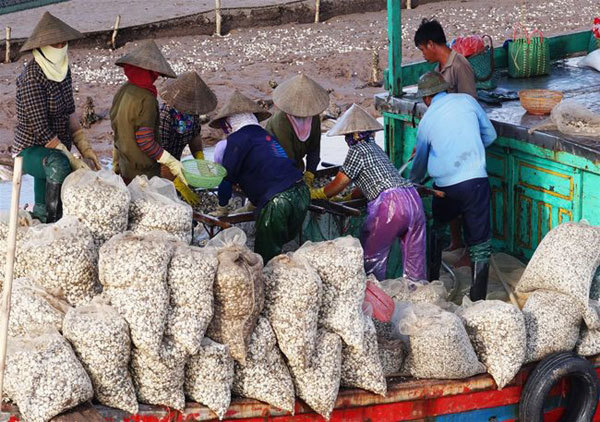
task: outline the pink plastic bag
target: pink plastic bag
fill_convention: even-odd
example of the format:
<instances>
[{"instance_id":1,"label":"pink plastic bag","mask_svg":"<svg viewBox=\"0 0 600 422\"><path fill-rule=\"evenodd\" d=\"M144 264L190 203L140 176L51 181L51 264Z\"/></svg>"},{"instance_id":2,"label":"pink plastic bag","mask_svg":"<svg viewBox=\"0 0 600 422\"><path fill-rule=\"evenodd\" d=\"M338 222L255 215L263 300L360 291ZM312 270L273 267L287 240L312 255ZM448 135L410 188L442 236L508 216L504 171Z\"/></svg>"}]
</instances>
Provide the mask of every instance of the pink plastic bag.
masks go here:
<instances>
[{"instance_id":1,"label":"pink plastic bag","mask_svg":"<svg viewBox=\"0 0 600 422\"><path fill-rule=\"evenodd\" d=\"M473 55L477 54L481 52L485 49L484 41L481 36L473 35L474 36L462 37L458 37L452 42L451 48L465 57L469 57Z\"/></svg>"},{"instance_id":2,"label":"pink plastic bag","mask_svg":"<svg viewBox=\"0 0 600 422\"><path fill-rule=\"evenodd\" d=\"M394 312L395 304L392 298L388 295L377 285L371 280L367 278L367 285L365 293L365 298L363 304L363 312L370 314L373 318L383 322L389 322Z\"/></svg>"}]
</instances>

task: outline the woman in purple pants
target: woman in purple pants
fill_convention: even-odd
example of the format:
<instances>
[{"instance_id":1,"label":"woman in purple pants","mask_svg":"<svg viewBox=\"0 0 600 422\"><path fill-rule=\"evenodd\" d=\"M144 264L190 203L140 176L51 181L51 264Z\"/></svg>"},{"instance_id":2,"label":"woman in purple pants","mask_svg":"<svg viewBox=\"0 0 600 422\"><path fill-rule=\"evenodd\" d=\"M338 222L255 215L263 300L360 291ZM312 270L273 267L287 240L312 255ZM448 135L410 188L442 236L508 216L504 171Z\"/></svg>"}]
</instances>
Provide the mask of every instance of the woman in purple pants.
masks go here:
<instances>
[{"instance_id":1,"label":"woman in purple pants","mask_svg":"<svg viewBox=\"0 0 600 422\"><path fill-rule=\"evenodd\" d=\"M422 202L416 190L410 181L402 178L385 153L374 141L374 132L382 130L382 126L362 108L354 104L340 119L327 135L345 135L349 150L344 163L333 181L323 188L311 189L311 199L328 199L340 193L352 180L357 188L343 200L353 199L364 195L368 201L368 214L361 233L361 241L364 251L365 271L380 280L385 278L389 251L396 238L401 238L404 276L417 281L425 280L426 225Z\"/></svg>"}]
</instances>

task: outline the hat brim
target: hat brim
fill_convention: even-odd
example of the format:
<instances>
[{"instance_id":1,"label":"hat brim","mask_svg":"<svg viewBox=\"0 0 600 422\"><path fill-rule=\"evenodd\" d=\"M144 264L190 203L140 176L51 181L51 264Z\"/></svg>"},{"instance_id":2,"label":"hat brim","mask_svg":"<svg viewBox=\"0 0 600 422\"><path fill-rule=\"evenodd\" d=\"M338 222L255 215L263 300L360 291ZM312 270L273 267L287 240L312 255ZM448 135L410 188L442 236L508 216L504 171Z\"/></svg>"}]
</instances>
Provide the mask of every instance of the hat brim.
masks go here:
<instances>
[{"instance_id":1,"label":"hat brim","mask_svg":"<svg viewBox=\"0 0 600 422\"><path fill-rule=\"evenodd\" d=\"M221 126L220 121L229 117L237 113L233 113L231 114L223 115L219 115L210 121L209 126L212 128L217 129L221 129ZM258 112L253 112L259 122L263 121L267 119L271 116L271 113L267 111L262 111Z\"/></svg>"}]
</instances>

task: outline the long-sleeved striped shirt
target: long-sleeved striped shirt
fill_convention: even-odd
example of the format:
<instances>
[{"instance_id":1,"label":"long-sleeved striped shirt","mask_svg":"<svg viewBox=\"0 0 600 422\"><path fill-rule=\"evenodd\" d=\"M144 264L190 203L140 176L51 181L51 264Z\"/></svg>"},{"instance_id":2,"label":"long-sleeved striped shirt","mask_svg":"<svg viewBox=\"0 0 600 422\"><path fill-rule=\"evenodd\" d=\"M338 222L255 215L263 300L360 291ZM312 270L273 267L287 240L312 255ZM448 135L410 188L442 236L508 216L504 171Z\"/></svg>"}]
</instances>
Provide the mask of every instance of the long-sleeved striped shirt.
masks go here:
<instances>
[{"instance_id":1,"label":"long-sleeved striped shirt","mask_svg":"<svg viewBox=\"0 0 600 422\"><path fill-rule=\"evenodd\" d=\"M76 111L73 97L71 73L69 69L65 79L61 82L50 81L44 74L41 68L35 61L31 60L17 79L16 103L17 113L17 126L15 130L15 138L12 147L12 153L17 154L24 149L36 145L44 145L57 136L65 146L70 149L72 142L72 137L69 126L69 116Z\"/></svg>"}]
</instances>

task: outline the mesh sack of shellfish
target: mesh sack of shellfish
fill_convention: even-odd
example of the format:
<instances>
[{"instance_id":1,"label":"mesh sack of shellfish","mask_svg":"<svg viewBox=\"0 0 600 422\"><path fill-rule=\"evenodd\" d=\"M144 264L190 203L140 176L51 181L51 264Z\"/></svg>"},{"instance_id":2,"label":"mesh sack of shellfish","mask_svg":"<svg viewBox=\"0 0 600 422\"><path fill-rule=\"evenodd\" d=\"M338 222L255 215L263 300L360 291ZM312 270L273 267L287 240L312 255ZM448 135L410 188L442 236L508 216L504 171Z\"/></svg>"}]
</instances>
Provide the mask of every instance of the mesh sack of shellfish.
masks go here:
<instances>
[{"instance_id":1,"label":"mesh sack of shellfish","mask_svg":"<svg viewBox=\"0 0 600 422\"><path fill-rule=\"evenodd\" d=\"M184 382L185 378L185 366L188 359L171 340L165 338L158 357L150 355L141 350L133 348L131 355L130 369L135 389L139 402L149 404L166 406L182 411L185 406Z\"/></svg>"},{"instance_id":2,"label":"mesh sack of shellfish","mask_svg":"<svg viewBox=\"0 0 600 422\"><path fill-rule=\"evenodd\" d=\"M101 289L98 279L97 265L98 261L98 250L91 232L77 217L65 216L57 222L52 224L42 224L30 227L28 236L21 246L24 274L55 297L63 298L73 305L77 305L89 302Z\"/></svg>"},{"instance_id":3,"label":"mesh sack of shellfish","mask_svg":"<svg viewBox=\"0 0 600 422\"><path fill-rule=\"evenodd\" d=\"M296 366L305 367L309 362L314 351L321 298L321 289L322 285L320 277L305 259L290 254L280 255L270 260L263 270L265 285L265 313L277 337L277 341L280 349L290 363Z\"/></svg>"},{"instance_id":4,"label":"mesh sack of shellfish","mask_svg":"<svg viewBox=\"0 0 600 422\"><path fill-rule=\"evenodd\" d=\"M342 386L361 388L385 396L387 390L387 386L379 353L376 330L371 318L365 315L364 320L364 345L362 350L353 348L346 345L343 346L342 353L341 382Z\"/></svg>"},{"instance_id":5,"label":"mesh sack of shellfish","mask_svg":"<svg viewBox=\"0 0 600 422\"><path fill-rule=\"evenodd\" d=\"M256 325L256 322L264 304L264 282L262 274L263 264L261 256L250 251L245 245L246 236L240 228L231 228L221 232L208 243L207 247L217 248L217 257L219 262L213 290L214 296L214 315L207 331L207 336L220 343L227 345L234 360L244 365L246 359L248 343Z\"/></svg>"},{"instance_id":6,"label":"mesh sack of shellfish","mask_svg":"<svg viewBox=\"0 0 600 422\"><path fill-rule=\"evenodd\" d=\"M582 312L578 306L574 306L574 301L571 296L553 291L541 290L536 290L529 296L525 305L522 310L524 316L527 335L527 347L525 363L540 360L549 355L556 352L570 351L574 348L578 340L582 318Z\"/></svg>"},{"instance_id":7,"label":"mesh sack of shellfish","mask_svg":"<svg viewBox=\"0 0 600 422\"><path fill-rule=\"evenodd\" d=\"M174 243L163 240L162 234L137 235L130 232L126 232L113 237L101 247L99 261L99 276L105 293L112 305L129 324L132 343L136 348L154 356L158 357L166 325L169 306L169 289L167 283L168 268L174 249Z\"/></svg>"},{"instance_id":8,"label":"mesh sack of shellfish","mask_svg":"<svg viewBox=\"0 0 600 422\"><path fill-rule=\"evenodd\" d=\"M479 359L486 367L488 372L494 379L500 390L513 379L523 364L527 347L527 337L524 316L520 309L511 304L496 300L480 301L473 303L466 296L461 307L456 314L462 318L472 344Z\"/></svg>"},{"instance_id":9,"label":"mesh sack of shellfish","mask_svg":"<svg viewBox=\"0 0 600 422\"><path fill-rule=\"evenodd\" d=\"M23 419L29 422L47 422L55 416L93 398L93 388L89 377L76 356L68 342L55 330L48 330L31 336L11 338L8 339L4 385L4 392L8 398L16 404Z\"/></svg>"},{"instance_id":10,"label":"mesh sack of shellfish","mask_svg":"<svg viewBox=\"0 0 600 422\"><path fill-rule=\"evenodd\" d=\"M569 222L560 225L551 230L543 239L535 251L516 287L517 293L526 293L541 289L553 291L569 295L573 298L573 304L578 306L585 313L587 309L591 285L595 273L600 264L600 227L590 225L584 222L576 223Z\"/></svg>"},{"instance_id":11,"label":"mesh sack of shellfish","mask_svg":"<svg viewBox=\"0 0 600 422\"><path fill-rule=\"evenodd\" d=\"M191 355L196 354L199 349L206 330L213 316L213 285L218 264L215 250L210 248L201 248L189 246L178 242L169 265L167 280L170 293L170 303L165 332L165 336L170 336L177 345Z\"/></svg>"},{"instance_id":12,"label":"mesh sack of shellfish","mask_svg":"<svg viewBox=\"0 0 600 422\"><path fill-rule=\"evenodd\" d=\"M61 194L64 215L70 215L78 217L91 231L98 247L115 235L127 230L129 215L129 206L131 195L121 177L110 170L101 170L97 172L85 169L80 169L70 174L63 183Z\"/></svg>"},{"instance_id":13,"label":"mesh sack of shellfish","mask_svg":"<svg viewBox=\"0 0 600 422\"><path fill-rule=\"evenodd\" d=\"M576 352L580 355L585 356L591 356L600 354L600 329L592 329L582 325L576 348ZM594 300L590 300L590 308L596 315L597 318L600 313L600 302Z\"/></svg>"},{"instance_id":14,"label":"mesh sack of shellfish","mask_svg":"<svg viewBox=\"0 0 600 422\"><path fill-rule=\"evenodd\" d=\"M417 304L424 303L435 304L439 306L445 303L448 298L448 293L442 281L434 281L427 283L416 282L405 278L383 280L378 284L386 293L396 301L404 301Z\"/></svg>"},{"instance_id":15,"label":"mesh sack of shellfish","mask_svg":"<svg viewBox=\"0 0 600 422\"><path fill-rule=\"evenodd\" d=\"M364 300L366 285L366 276L364 271L363 250L358 239L347 236L330 241L315 243L307 242L295 252L294 256L305 258L317 271L322 281L322 298L318 324L338 334L347 345L361 350L364 344L362 304Z\"/></svg>"},{"instance_id":16,"label":"mesh sack of shellfish","mask_svg":"<svg viewBox=\"0 0 600 422\"><path fill-rule=\"evenodd\" d=\"M416 304L410 306L407 312L398 322L399 333L408 336L409 344L409 352L403 367L415 378L458 379L467 378L485 372L486 368L478 359L461 319L456 315L431 304Z\"/></svg>"},{"instance_id":17,"label":"mesh sack of shellfish","mask_svg":"<svg viewBox=\"0 0 600 422\"><path fill-rule=\"evenodd\" d=\"M16 245L14 267L13 271L16 278L25 276L25 269L22 260L21 246L28 235L30 226L39 224L39 221L31 218L30 213L24 210L19 210L17 220ZM0 289L4 280L4 275L8 246L7 242L10 212L6 211L2 211L0 214Z\"/></svg>"},{"instance_id":18,"label":"mesh sack of shellfish","mask_svg":"<svg viewBox=\"0 0 600 422\"><path fill-rule=\"evenodd\" d=\"M250 341L248 349L248 353L245 364L235 363L235 374L232 387L232 391L240 396L255 399L269 404L283 410L293 413L295 400L294 388L290 372L278 347L276 337L266 317L260 317Z\"/></svg>"},{"instance_id":19,"label":"mesh sack of shellfish","mask_svg":"<svg viewBox=\"0 0 600 422\"><path fill-rule=\"evenodd\" d=\"M229 353L228 346L213 341L205 337L198 352L190 358L186 366L185 375L185 384L184 384L186 395L195 401L206 406L210 409L222 420L231 402L231 388L234 378L234 362Z\"/></svg>"},{"instance_id":20,"label":"mesh sack of shellfish","mask_svg":"<svg viewBox=\"0 0 600 422\"><path fill-rule=\"evenodd\" d=\"M33 333L53 328L61 332L64 316L71 306L65 301L53 296L27 278L20 278L13 281L11 296L11 308L8 331L8 335L12 337L24 336Z\"/></svg>"},{"instance_id":21,"label":"mesh sack of shellfish","mask_svg":"<svg viewBox=\"0 0 600 422\"><path fill-rule=\"evenodd\" d=\"M131 344L127 322L120 316L116 310L102 301L95 298L91 304L85 305L70 309L65 317L63 325L63 335L72 345L75 352L91 379L96 399L102 404L134 414L138 412L138 404L128 366L130 358Z\"/></svg>"},{"instance_id":22,"label":"mesh sack of shellfish","mask_svg":"<svg viewBox=\"0 0 600 422\"><path fill-rule=\"evenodd\" d=\"M378 336L377 340L378 344L379 358L380 358L384 376L387 377L393 375L398 374L402 367L406 354L406 348L404 344L401 340L387 339Z\"/></svg>"},{"instance_id":23,"label":"mesh sack of shellfish","mask_svg":"<svg viewBox=\"0 0 600 422\"><path fill-rule=\"evenodd\" d=\"M297 396L316 412L328 420L334 408L340 386L342 351L342 342L340 336L324 329L319 329L316 342L315 352L311 359L311 364L304 368L289 366Z\"/></svg>"},{"instance_id":24,"label":"mesh sack of shellfish","mask_svg":"<svg viewBox=\"0 0 600 422\"><path fill-rule=\"evenodd\" d=\"M132 197L129 209L129 230L137 234L143 234L156 231L160 231L172 238L191 244L192 234L193 211L190 205L179 199L173 183L166 179L155 177L148 180L146 176L138 176L127 186Z\"/></svg>"}]
</instances>

